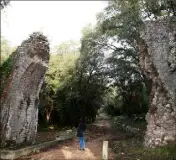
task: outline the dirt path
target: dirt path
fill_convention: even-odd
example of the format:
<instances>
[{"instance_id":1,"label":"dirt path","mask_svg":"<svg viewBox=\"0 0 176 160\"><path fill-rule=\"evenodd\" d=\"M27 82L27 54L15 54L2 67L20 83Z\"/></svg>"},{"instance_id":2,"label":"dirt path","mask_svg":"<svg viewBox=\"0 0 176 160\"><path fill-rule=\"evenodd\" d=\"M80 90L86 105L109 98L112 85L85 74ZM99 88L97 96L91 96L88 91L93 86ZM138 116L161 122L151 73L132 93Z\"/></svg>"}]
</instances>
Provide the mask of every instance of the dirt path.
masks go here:
<instances>
[{"instance_id":1,"label":"dirt path","mask_svg":"<svg viewBox=\"0 0 176 160\"><path fill-rule=\"evenodd\" d=\"M72 140L65 142L62 143L57 146L33 155L23 157L17 160L31 159L29 160L61 160L72 159L77 160L75 159L82 160L93 160L97 159L100 160L101 158L101 156L102 144L104 140L113 141L115 137L115 139L120 139L123 137L118 137L121 135L115 134L114 136L114 133L110 127L109 121L107 120L101 120L97 122L96 123L96 124L89 127L88 127L85 138L86 140L86 150L84 151L80 151L79 148L79 142L76 136L73 140ZM114 157L113 153L110 152L109 154L109 158L111 159L115 159L112 157Z\"/></svg>"}]
</instances>

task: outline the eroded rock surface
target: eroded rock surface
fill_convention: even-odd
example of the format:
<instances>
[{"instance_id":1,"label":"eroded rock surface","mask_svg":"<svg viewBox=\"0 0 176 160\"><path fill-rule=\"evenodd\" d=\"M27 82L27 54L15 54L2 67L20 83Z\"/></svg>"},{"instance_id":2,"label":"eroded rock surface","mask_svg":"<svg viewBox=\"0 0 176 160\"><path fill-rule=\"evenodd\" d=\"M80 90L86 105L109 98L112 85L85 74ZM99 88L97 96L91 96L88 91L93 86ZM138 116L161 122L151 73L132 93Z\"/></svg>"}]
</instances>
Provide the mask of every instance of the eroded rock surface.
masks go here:
<instances>
[{"instance_id":1,"label":"eroded rock surface","mask_svg":"<svg viewBox=\"0 0 176 160\"><path fill-rule=\"evenodd\" d=\"M140 64L145 75L148 80L151 86L150 101L149 111L146 117L148 124L146 133L145 138L145 146L151 147L167 145L169 141L176 141L176 20L174 19L165 20L153 21L149 21L146 23L144 32L141 35L142 40L140 46Z\"/></svg>"},{"instance_id":2,"label":"eroded rock surface","mask_svg":"<svg viewBox=\"0 0 176 160\"><path fill-rule=\"evenodd\" d=\"M16 145L26 143L34 143L37 130L38 118L38 112L39 94L44 78L45 73L48 67L49 55L49 43L46 37L40 33L35 32L26 40L19 46L13 55L14 56L12 72L9 77L8 82L4 88L3 93L1 97L1 138L2 146Z\"/></svg>"}]
</instances>

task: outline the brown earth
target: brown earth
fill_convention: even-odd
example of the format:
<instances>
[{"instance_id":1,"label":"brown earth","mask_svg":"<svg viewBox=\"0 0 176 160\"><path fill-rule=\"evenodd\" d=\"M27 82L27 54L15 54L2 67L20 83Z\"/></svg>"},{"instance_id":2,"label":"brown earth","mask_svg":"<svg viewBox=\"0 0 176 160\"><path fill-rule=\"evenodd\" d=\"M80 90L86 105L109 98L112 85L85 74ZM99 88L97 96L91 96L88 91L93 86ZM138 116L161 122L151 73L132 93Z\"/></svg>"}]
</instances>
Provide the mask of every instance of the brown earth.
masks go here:
<instances>
[{"instance_id":1,"label":"brown earth","mask_svg":"<svg viewBox=\"0 0 176 160\"><path fill-rule=\"evenodd\" d=\"M31 155L19 158L18 160L45 160L64 160L68 159L77 160L75 159L82 160L93 160L97 159L100 160L101 158L102 152L101 154L103 141L105 140L109 141L109 147L111 147L111 143L115 140L125 139L128 135L123 133L113 131L110 127L109 121L107 120L102 120L100 121L94 125L89 126L87 129L85 137L86 143L86 150L84 151L79 150L79 142L77 137L76 137L72 140L68 140L70 141L60 143L58 146L45 150L41 151L40 153L36 153ZM109 155L109 159L115 159L114 156L114 152L113 154L110 150Z\"/></svg>"}]
</instances>

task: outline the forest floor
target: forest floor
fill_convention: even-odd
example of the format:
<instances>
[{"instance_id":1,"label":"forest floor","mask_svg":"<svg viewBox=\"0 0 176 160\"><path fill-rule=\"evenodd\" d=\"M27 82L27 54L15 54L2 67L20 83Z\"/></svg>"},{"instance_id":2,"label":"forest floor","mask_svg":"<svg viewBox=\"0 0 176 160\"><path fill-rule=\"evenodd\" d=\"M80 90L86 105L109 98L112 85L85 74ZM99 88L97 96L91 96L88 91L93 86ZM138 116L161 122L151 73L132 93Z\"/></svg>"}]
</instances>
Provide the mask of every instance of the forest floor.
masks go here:
<instances>
[{"instance_id":1,"label":"forest floor","mask_svg":"<svg viewBox=\"0 0 176 160\"><path fill-rule=\"evenodd\" d=\"M151 148L145 148L143 145L143 139L142 141L136 137L132 137L134 138L118 141L114 141L112 145L113 151L115 154L115 159L113 160L176 160L176 146L175 144L171 144L167 146L153 149Z\"/></svg>"},{"instance_id":2,"label":"forest floor","mask_svg":"<svg viewBox=\"0 0 176 160\"><path fill-rule=\"evenodd\" d=\"M126 139L127 137L131 136L131 134L119 132L119 133L113 131L111 127L109 126L111 125L110 120L104 119L97 120L94 124L88 125L86 132L85 138L86 142L86 147L85 151L83 151L79 150L79 142L77 137L75 136L74 140L69 140L61 143L57 146L46 150L43 150L39 153L37 153L26 156L17 159L20 160L59 160L70 159L77 160L75 159L84 160L91 160L95 159L100 160L102 155L102 149L103 141L109 141L110 148L111 146L111 142L118 140ZM109 159L115 159L115 154L111 151L109 153Z\"/></svg>"},{"instance_id":3,"label":"forest floor","mask_svg":"<svg viewBox=\"0 0 176 160\"><path fill-rule=\"evenodd\" d=\"M166 146L163 147L151 148L144 147L144 138L146 130L146 125L147 125L145 121L138 121L134 122L133 119L129 118L128 119L123 122L123 123L127 124L132 127L138 128L139 130L138 132L132 135L132 137L128 137L125 139L123 139L111 142L111 145L112 151L115 155L115 160L117 159L118 160L176 160L176 142L171 143ZM119 127L118 131L121 130ZM116 126L115 126L116 128L118 127Z\"/></svg>"},{"instance_id":4,"label":"forest floor","mask_svg":"<svg viewBox=\"0 0 176 160\"><path fill-rule=\"evenodd\" d=\"M41 151L41 152L22 157L16 160L64 160L68 159L73 160L101 160L101 154L103 141L109 141L109 160L166 160L176 160L176 144L171 144L165 147L158 148L156 149L146 148L143 146L144 128L144 123L138 123L134 125L139 127L143 131L135 135L128 132L123 132L122 130L112 127L112 121L105 118L97 119L95 123L87 126L86 134L85 138L86 142L86 151L79 151L79 142L77 137L71 140L65 141L61 143L54 147ZM53 131L53 135L55 136L58 134ZM52 134L50 131L50 137ZM43 138L42 134L41 135Z\"/></svg>"}]
</instances>

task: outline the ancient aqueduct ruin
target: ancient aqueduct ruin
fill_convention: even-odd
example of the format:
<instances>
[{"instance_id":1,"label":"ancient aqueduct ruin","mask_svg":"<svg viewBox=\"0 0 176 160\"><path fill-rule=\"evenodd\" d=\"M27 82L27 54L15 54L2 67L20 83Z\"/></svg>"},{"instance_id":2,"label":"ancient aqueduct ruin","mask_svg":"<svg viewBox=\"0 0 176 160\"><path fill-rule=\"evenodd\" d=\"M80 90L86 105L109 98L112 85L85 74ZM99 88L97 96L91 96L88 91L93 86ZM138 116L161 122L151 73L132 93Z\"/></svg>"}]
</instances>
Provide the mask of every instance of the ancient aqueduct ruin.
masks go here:
<instances>
[{"instance_id":1,"label":"ancient aqueduct ruin","mask_svg":"<svg viewBox=\"0 0 176 160\"><path fill-rule=\"evenodd\" d=\"M144 74L150 85L151 90L149 111L146 117L148 124L145 137L145 146L152 147L165 145L170 141L176 141L176 20L164 20L147 22L144 30L141 34L139 49L140 64ZM29 38L21 44L13 54L13 66L12 71L8 78L8 82L4 88L1 98L2 105L1 106L1 133L2 145L5 146L11 144L34 143L37 130L38 112L39 92L48 66L49 56L49 43L46 37L39 33L33 33Z\"/></svg>"}]
</instances>

